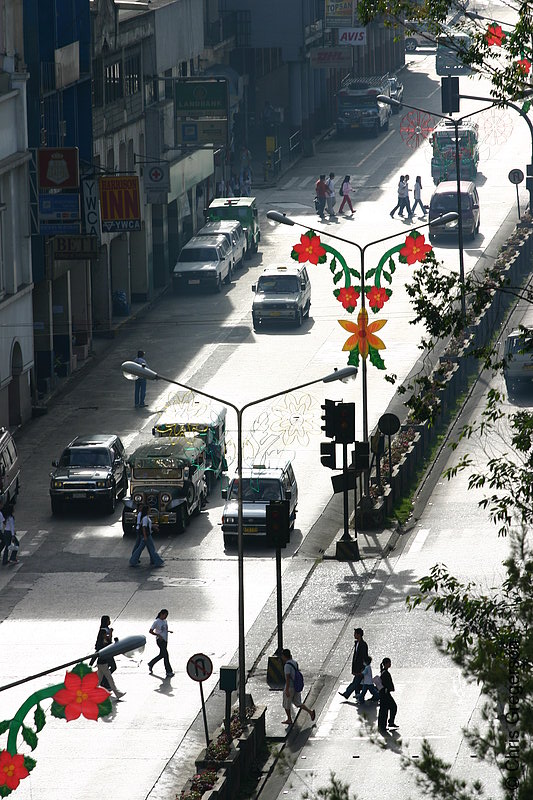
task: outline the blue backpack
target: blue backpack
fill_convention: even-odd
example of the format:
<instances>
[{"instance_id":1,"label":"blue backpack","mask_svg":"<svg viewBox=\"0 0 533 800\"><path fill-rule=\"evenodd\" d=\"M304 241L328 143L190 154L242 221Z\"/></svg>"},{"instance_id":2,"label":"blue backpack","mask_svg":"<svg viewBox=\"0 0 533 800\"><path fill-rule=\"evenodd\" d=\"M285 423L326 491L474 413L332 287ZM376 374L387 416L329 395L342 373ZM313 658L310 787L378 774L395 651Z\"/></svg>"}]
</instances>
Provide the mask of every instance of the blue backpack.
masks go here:
<instances>
[{"instance_id":1,"label":"blue backpack","mask_svg":"<svg viewBox=\"0 0 533 800\"><path fill-rule=\"evenodd\" d=\"M304 687L304 679L303 675L299 669L297 662L292 660L288 663L290 663L294 671L294 677L293 681L294 687L295 692L301 692Z\"/></svg>"}]
</instances>

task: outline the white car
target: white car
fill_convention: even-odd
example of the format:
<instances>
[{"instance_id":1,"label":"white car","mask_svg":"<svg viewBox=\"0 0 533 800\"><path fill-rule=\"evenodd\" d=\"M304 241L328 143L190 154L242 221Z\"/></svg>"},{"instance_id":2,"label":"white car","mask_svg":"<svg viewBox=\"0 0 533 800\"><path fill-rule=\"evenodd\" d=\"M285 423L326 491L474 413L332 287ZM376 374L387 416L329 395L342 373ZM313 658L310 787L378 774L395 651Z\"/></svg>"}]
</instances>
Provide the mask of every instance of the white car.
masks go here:
<instances>
[{"instance_id":1,"label":"white car","mask_svg":"<svg viewBox=\"0 0 533 800\"><path fill-rule=\"evenodd\" d=\"M193 237L182 249L173 271L173 288L175 292L186 287L194 287L207 286L216 291L221 292L223 282L227 284L231 282L233 263L233 255L231 246L224 235L208 237Z\"/></svg>"},{"instance_id":2,"label":"white car","mask_svg":"<svg viewBox=\"0 0 533 800\"><path fill-rule=\"evenodd\" d=\"M246 236L243 228L240 222L232 220L208 221L196 234L197 237L206 236L213 236L224 235L232 248L233 254L233 268L243 265L247 250Z\"/></svg>"}]
</instances>

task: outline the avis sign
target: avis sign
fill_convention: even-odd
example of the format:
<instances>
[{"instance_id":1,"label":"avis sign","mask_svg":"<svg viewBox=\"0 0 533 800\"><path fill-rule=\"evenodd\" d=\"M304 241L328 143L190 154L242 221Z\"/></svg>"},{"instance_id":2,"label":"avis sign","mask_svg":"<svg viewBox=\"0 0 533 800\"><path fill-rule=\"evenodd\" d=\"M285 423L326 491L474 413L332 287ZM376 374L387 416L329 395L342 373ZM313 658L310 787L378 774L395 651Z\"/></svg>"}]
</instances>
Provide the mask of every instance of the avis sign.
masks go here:
<instances>
[{"instance_id":1,"label":"avis sign","mask_svg":"<svg viewBox=\"0 0 533 800\"><path fill-rule=\"evenodd\" d=\"M107 233L135 231L141 230L141 222L140 199L139 180L137 176L123 176L109 177L100 177L100 203L102 232Z\"/></svg>"},{"instance_id":2,"label":"avis sign","mask_svg":"<svg viewBox=\"0 0 533 800\"><path fill-rule=\"evenodd\" d=\"M367 44L367 36L365 27L359 27L355 28L344 28L339 30L338 37L338 41L339 45L363 46Z\"/></svg>"}]
</instances>

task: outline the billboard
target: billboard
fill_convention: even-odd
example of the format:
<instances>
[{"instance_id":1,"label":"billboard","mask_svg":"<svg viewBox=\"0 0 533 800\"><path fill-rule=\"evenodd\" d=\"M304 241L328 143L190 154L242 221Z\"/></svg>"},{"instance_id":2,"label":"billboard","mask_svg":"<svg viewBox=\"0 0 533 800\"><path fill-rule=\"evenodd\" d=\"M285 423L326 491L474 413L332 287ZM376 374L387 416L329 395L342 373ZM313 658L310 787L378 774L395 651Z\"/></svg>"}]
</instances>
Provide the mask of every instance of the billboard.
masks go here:
<instances>
[{"instance_id":1,"label":"billboard","mask_svg":"<svg viewBox=\"0 0 533 800\"><path fill-rule=\"evenodd\" d=\"M139 180L137 176L106 176L100 178L99 186L100 192L100 204L102 232L106 233L136 231L141 230L141 218Z\"/></svg>"},{"instance_id":2,"label":"billboard","mask_svg":"<svg viewBox=\"0 0 533 800\"><path fill-rule=\"evenodd\" d=\"M46 189L77 189L79 185L79 152L77 147L69 147L65 148L38 148L38 166L39 190Z\"/></svg>"},{"instance_id":3,"label":"billboard","mask_svg":"<svg viewBox=\"0 0 533 800\"><path fill-rule=\"evenodd\" d=\"M228 113L228 85L226 79L215 78L203 79L199 78L195 79L182 78L175 81L175 112L177 116L203 116L210 115L226 117Z\"/></svg>"},{"instance_id":4,"label":"billboard","mask_svg":"<svg viewBox=\"0 0 533 800\"><path fill-rule=\"evenodd\" d=\"M325 0L325 28L338 28L351 27L354 21L354 14L358 2L350 0Z\"/></svg>"},{"instance_id":5,"label":"billboard","mask_svg":"<svg viewBox=\"0 0 533 800\"><path fill-rule=\"evenodd\" d=\"M338 41L340 45L363 46L367 44L366 29L365 27L350 28L340 29L338 32Z\"/></svg>"},{"instance_id":6,"label":"billboard","mask_svg":"<svg viewBox=\"0 0 533 800\"><path fill-rule=\"evenodd\" d=\"M193 144L198 145L205 144L226 145L228 140L228 124L227 119L209 119L205 118L203 119L182 121L178 122L177 131L178 143L183 144Z\"/></svg>"},{"instance_id":7,"label":"billboard","mask_svg":"<svg viewBox=\"0 0 533 800\"><path fill-rule=\"evenodd\" d=\"M351 69L352 65L352 53L344 47L339 47L321 48L314 48L310 50L311 67L316 69L323 68Z\"/></svg>"}]
</instances>

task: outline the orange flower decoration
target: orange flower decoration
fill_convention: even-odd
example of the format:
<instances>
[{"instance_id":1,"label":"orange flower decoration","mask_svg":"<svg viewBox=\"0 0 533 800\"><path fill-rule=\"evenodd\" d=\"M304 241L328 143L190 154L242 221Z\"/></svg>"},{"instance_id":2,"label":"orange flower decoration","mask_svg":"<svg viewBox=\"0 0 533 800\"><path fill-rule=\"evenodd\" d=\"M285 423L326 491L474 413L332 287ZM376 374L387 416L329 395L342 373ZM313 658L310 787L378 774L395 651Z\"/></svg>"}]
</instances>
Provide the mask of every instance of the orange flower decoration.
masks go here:
<instances>
[{"instance_id":1,"label":"orange flower decoration","mask_svg":"<svg viewBox=\"0 0 533 800\"><path fill-rule=\"evenodd\" d=\"M4 786L11 790L15 789L19 786L20 780L28 776L29 772L24 763L24 756L20 754L12 756L8 751L4 750L0 752L0 787Z\"/></svg>"},{"instance_id":2,"label":"orange flower decoration","mask_svg":"<svg viewBox=\"0 0 533 800\"><path fill-rule=\"evenodd\" d=\"M500 47L503 41L506 37L500 25L496 24L491 24L488 28L487 32L485 36L488 46L496 46Z\"/></svg>"},{"instance_id":3,"label":"orange flower decoration","mask_svg":"<svg viewBox=\"0 0 533 800\"><path fill-rule=\"evenodd\" d=\"M389 299L389 295L385 288L379 288L374 286L365 294L368 300L369 306L373 309L379 309L383 308L384 303Z\"/></svg>"},{"instance_id":4,"label":"orange flower decoration","mask_svg":"<svg viewBox=\"0 0 533 800\"><path fill-rule=\"evenodd\" d=\"M360 295L353 286L348 287L340 289L337 298L338 301L341 302L344 308L355 308Z\"/></svg>"},{"instance_id":5,"label":"orange flower decoration","mask_svg":"<svg viewBox=\"0 0 533 800\"><path fill-rule=\"evenodd\" d=\"M324 248L321 245L319 236L306 233L301 235L299 244L294 245L293 249L298 255L298 262L302 262L309 261L316 265L321 257L325 256L326 252Z\"/></svg>"},{"instance_id":6,"label":"orange flower decoration","mask_svg":"<svg viewBox=\"0 0 533 800\"><path fill-rule=\"evenodd\" d=\"M72 672L67 672L65 678L65 688L58 691L54 696L54 700L60 705L65 706L65 717L67 722L78 718L82 715L91 720L97 720L99 715L99 704L104 702L109 696L109 692L98 685L98 676L96 672L92 672L82 677Z\"/></svg>"},{"instance_id":7,"label":"orange flower decoration","mask_svg":"<svg viewBox=\"0 0 533 800\"><path fill-rule=\"evenodd\" d=\"M530 71L531 67L531 62L525 57L517 62L516 61L516 66L522 75L528 75Z\"/></svg>"},{"instance_id":8,"label":"orange flower decoration","mask_svg":"<svg viewBox=\"0 0 533 800\"><path fill-rule=\"evenodd\" d=\"M405 246L400 251L400 256L404 256L408 264L412 264L417 261L422 262L425 260L427 254L432 251L432 247L430 244L426 244L424 235L414 236L410 235L406 237Z\"/></svg>"},{"instance_id":9,"label":"orange flower decoration","mask_svg":"<svg viewBox=\"0 0 533 800\"><path fill-rule=\"evenodd\" d=\"M358 349L360 356L366 360L370 348L377 350L385 349L385 345L381 339L374 334L386 324L386 320L376 320L368 325L368 313L364 307L358 314L357 323L352 322L345 320L338 320L339 324L346 330L353 334L346 341L343 347L343 351Z\"/></svg>"}]
</instances>

